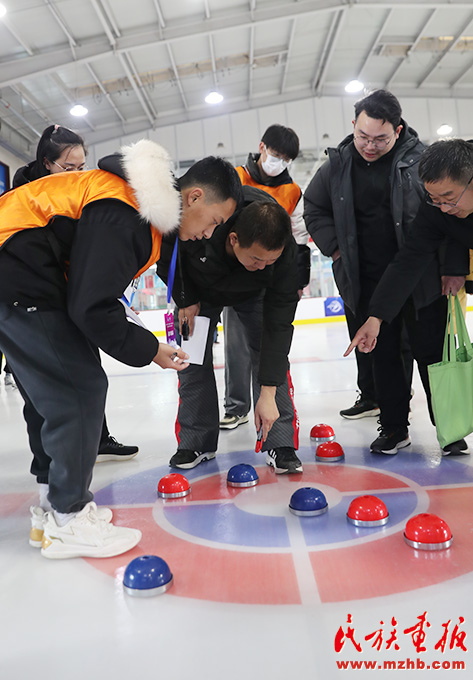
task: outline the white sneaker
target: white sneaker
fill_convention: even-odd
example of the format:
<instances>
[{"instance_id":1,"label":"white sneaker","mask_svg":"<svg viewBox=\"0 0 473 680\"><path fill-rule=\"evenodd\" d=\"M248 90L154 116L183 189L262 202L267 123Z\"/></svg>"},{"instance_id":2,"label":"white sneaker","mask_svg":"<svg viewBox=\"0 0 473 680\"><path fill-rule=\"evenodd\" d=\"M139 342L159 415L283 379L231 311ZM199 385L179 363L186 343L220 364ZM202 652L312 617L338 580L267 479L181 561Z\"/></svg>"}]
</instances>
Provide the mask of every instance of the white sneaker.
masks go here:
<instances>
[{"instance_id":1,"label":"white sneaker","mask_svg":"<svg viewBox=\"0 0 473 680\"><path fill-rule=\"evenodd\" d=\"M41 548L44 531L44 526L46 511L42 508L38 506L30 506L31 520L31 526L29 539L29 543L32 547ZM103 506L96 507L97 516L105 522L109 522L112 520L113 514L112 510Z\"/></svg>"},{"instance_id":2,"label":"white sneaker","mask_svg":"<svg viewBox=\"0 0 473 680\"><path fill-rule=\"evenodd\" d=\"M41 554L48 559L63 559L77 557L84 557L101 558L119 555L135 547L141 539L141 530L116 526L100 518L97 512L97 507L94 502L90 502L63 527L57 525L53 512L46 512Z\"/></svg>"},{"instance_id":3,"label":"white sneaker","mask_svg":"<svg viewBox=\"0 0 473 680\"><path fill-rule=\"evenodd\" d=\"M235 415L231 415L225 414L225 416L220 420L219 424L219 428L222 429L232 430L242 424L248 423L249 419L248 414L240 416Z\"/></svg>"},{"instance_id":4,"label":"white sneaker","mask_svg":"<svg viewBox=\"0 0 473 680\"><path fill-rule=\"evenodd\" d=\"M17 386L12 374L10 373L5 373L4 381L5 385L6 386L11 387L17 390Z\"/></svg>"}]
</instances>

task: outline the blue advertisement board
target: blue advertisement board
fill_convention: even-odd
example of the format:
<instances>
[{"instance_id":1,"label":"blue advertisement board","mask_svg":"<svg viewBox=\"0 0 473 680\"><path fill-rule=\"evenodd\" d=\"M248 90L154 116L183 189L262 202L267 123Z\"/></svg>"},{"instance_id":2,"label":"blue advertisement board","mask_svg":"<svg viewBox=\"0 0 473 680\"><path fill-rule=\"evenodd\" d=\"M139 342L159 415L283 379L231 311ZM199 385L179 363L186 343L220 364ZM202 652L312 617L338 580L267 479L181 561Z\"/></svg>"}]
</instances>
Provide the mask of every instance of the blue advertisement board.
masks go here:
<instances>
[{"instance_id":1,"label":"blue advertisement board","mask_svg":"<svg viewBox=\"0 0 473 680\"><path fill-rule=\"evenodd\" d=\"M6 191L10 188L9 181L9 167L0 161L0 195Z\"/></svg>"},{"instance_id":2,"label":"blue advertisement board","mask_svg":"<svg viewBox=\"0 0 473 680\"><path fill-rule=\"evenodd\" d=\"M329 297L325 299L324 303L325 317L334 316L340 316L345 314L343 301L341 297Z\"/></svg>"}]
</instances>

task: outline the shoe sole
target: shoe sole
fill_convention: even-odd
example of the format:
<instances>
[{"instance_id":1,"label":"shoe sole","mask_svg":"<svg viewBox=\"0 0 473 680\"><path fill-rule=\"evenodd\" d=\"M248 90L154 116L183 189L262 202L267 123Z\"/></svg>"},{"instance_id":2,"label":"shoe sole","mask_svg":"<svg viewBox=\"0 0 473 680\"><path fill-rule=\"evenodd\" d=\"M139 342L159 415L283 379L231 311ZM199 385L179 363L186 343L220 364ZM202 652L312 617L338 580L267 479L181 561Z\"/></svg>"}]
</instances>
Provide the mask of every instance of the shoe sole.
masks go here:
<instances>
[{"instance_id":1,"label":"shoe sole","mask_svg":"<svg viewBox=\"0 0 473 680\"><path fill-rule=\"evenodd\" d=\"M96 460L95 464L99 464L104 462L117 461L124 461L132 459L138 455L139 451L129 454L98 454Z\"/></svg>"},{"instance_id":2,"label":"shoe sole","mask_svg":"<svg viewBox=\"0 0 473 680\"><path fill-rule=\"evenodd\" d=\"M372 417L379 416L380 414L380 409L378 408L355 415L347 415L340 412L340 416L341 416L346 419L353 420L360 419L366 417Z\"/></svg>"},{"instance_id":3,"label":"shoe sole","mask_svg":"<svg viewBox=\"0 0 473 680\"><path fill-rule=\"evenodd\" d=\"M296 473L298 474L303 472L303 469L302 464L296 468L291 470L283 468L280 468L276 467L276 463L275 462L271 457L267 456L266 460L266 464L274 468L276 474L291 474Z\"/></svg>"},{"instance_id":4,"label":"shoe sole","mask_svg":"<svg viewBox=\"0 0 473 680\"><path fill-rule=\"evenodd\" d=\"M43 534L44 534L43 530L37 529L33 529L30 531L29 544L30 546L34 548L41 548L42 546Z\"/></svg>"},{"instance_id":5,"label":"shoe sole","mask_svg":"<svg viewBox=\"0 0 473 680\"><path fill-rule=\"evenodd\" d=\"M43 536L43 546L41 550L42 556L48 559L67 559L79 557L98 558L107 558L123 554L134 548L140 541L142 537L141 531L133 530L137 532L133 540L130 540L119 548L115 545L105 546L100 550L95 546L79 546L67 545L58 540L51 541L47 536Z\"/></svg>"},{"instance_id":6,"label":"shoe sole","mask_svg":"<svg viewBox=\"0 0 473 680\"><path fill-rule=\"evenodd\" d=\"M398 452L398 450L406 447L410 445L411 443L410 437L407 437L406 439L398 443L394 448L387 450L378 450L370 448L370 452L377 454L394 455Z\"/></svg>"},{"instance_id":7,"label":"shoe sole","mask_svg":"<svg viewBox=\"0 0 473 680\"><path fill-rule=\"evenodd\" d=\"M219 429L226 430L230 430L234 429L240 425L245 424L249 422L249 418L247 416L246 419L239 420L238 422L231 424L219 424Z\"/></svg>"},{"instance_id":8,"label":"shoe sole","mask_svg":"<svg viewBox=\"0 0 473 680\"><path fill-rule=\"evenodd\" d=\"M199 465L200 463L214 459L216 454L215 452L211 452L202 454L196 458L193 462L187 463L177 464L173 464L169 463L169 466L173 468L184 469L191 469Z\"/></svg>"},{"instance_id":9,"label":"shoe sole","mask_svg":"<svg viewBox=\"0 0 473 680\"><path fill-rule=\"evenodd\" d=\"M446 451L442 450L442 457L452 456L469 455L470 455L470 451L469 451L468 447L465 449L460 449L452 451Z\"/></svg>"}]
</instances>

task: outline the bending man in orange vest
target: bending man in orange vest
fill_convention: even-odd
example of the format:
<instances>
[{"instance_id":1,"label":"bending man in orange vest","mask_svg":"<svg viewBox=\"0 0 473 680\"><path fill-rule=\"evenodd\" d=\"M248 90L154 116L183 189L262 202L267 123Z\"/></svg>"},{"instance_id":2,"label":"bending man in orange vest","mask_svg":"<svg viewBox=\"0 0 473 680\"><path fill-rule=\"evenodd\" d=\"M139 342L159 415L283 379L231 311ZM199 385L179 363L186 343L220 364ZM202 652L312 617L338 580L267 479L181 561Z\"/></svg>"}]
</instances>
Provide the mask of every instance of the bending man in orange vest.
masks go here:
<instances>
[{"instance_id":1,"label":"bending man in orange vest","mask_svg":"<svg viewBox=\"0 0 473 680\"><path fill-rule=\"evenodd\" d=\"M177 230L182 240L210 237L216 225L225 222L233 213L241 195L241 185L234 169L222 159L208 158L193 165L179 181L172 175L169 157L162 147L146 139L100 161L99 170L53 174L4 194L0 200L0 349L7 354L20 391L29 399L44 421L35 436L40 436L47 459L34 457L31 470L40 484L48 485L47 497L52 509L43 515L32 509L32 544L41 547L44 557L55 559L81 556L108 557L126 552L140 542L140 531L112 525L110 509L97 507L89 490L103 421L107 379L93 346L98 347L119 361L132 366L144 366L154 362L163 368L184 369L186 354L159 342L151 332L128 321L120 297L129 283L159 259L162 235ZM39 426L27 421L28 429Z\"/></svg>"}]
</instances>

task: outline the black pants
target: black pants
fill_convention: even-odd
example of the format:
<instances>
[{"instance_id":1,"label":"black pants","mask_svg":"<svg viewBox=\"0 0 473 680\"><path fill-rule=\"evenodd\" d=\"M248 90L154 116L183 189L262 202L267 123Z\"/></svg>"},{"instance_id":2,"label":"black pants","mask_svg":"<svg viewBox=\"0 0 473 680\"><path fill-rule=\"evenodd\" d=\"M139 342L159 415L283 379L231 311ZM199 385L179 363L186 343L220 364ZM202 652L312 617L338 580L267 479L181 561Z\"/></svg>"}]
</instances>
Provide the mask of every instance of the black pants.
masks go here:
<instances>
[{"instance_id":1,"label":"black pants","mask_svg":"<svg viewBox=\"0 0 473 680\"><path fill-rule=\"evenodd\" d=\"M217 450L219 433L219 419L218 396L214 373L212 352L214 331L223 307L211 307L202 302L200 315L211 318L203 366L191 364L185 370L179 373L179 405L175 431L178 443L178 449L188 449L196 451L213 452ZM273 425L263 446L263 451L281 447L292 447L298 450L299 436L299 423L293 400L293 388L288 364L287 376L283 384L276 388L276 402L280 415ZM241 322L251 354L253 383L253 404L257 403L261 388L257 380L263 320L263 306L262 297L241 303L233 307ZM178 328L176 313L175 320Z\"/></svg>"},{"instance_id":2,"label":"black pants","mask_svg":"<svg viewBox=\"0 0 473 680\"><path fill-rule=\"evenodd\" d=\"M434 425L427 365L441 361L447 314L447 299L443 295L429 305L416 311L411 297L406 303L399 314L390 324L383 321L376 346L372 353L375 388L381 413L380 418L381 425L388 429L403 428L408 426L410 391L401 350L403 325L405 325L413 357L416 361L421 379L427 399L429 413L431 421ZM367 307L360 311L360 317L367 319Z\"/></svg>"},{"instance_id":3,"label":"black pants","mask_svg":"<svg viewBox=\"0 0 473 680\"><path fill-rule=\"evenodd\" d=\"M6 354L21 393L26 399L24 412L33 455L32 472L40 482L49 483L49 500L53 508L64 513L80 510L94 497L89 490L103 423L105 400L108 382L99 360L97 351L63 311L28 312L24 309L0 303L0 348Z\"/></svg>"},{"instance_id":4,"label":"black pants","mask_svg":"<svg viewBox=\"0 0 473 680\"><path fill-rule=\"evenodd\" d=\"M373 362L373 357L371 353L364 353L355 348L355 356L357 367L357 384L362 397L378 404L378 397L376 393ZM403 364L407 382L410 389L412 383L414 362L411 350L407 330L403 322L401 337L401 351L403 360ZM352 341L357 331L363 324L366 318L359 315L354 315L348 307L345 307L345 314L350 339Z\"/></svg>"}]
</instances>

